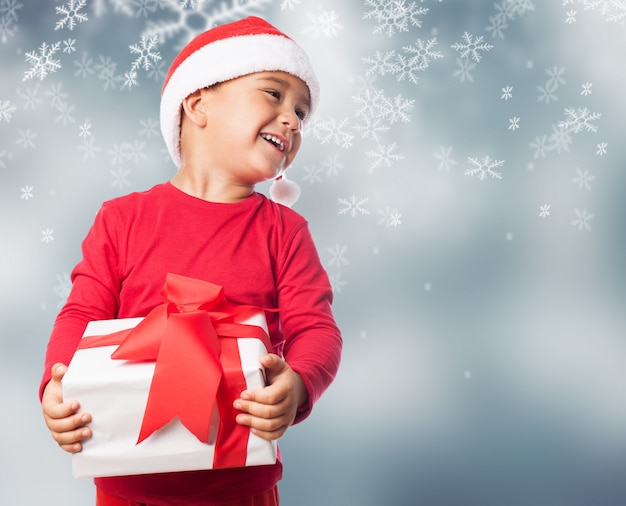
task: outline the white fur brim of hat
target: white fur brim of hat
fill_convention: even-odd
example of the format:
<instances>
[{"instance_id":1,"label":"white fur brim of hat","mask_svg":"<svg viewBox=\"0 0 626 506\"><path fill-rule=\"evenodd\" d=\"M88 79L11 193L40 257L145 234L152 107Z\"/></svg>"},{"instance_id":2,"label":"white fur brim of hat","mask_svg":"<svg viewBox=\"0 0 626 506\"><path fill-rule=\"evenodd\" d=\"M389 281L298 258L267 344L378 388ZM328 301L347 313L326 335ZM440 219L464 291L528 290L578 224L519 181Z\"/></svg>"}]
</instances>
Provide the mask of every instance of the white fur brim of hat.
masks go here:
<instances>
[{"instance_id":1,"label":"white fur brim of hat","mask_svg":"<svg viewBox=\"0 0 626 506\"><path fill-rule=\"evenodd\" d=\"M304 50L291 39L284 35L266 34L253 34L251 35L239 35L215 41L201 47L187 57L174 71L165 85L162 93L160 111L160 120L161 130L169 153L176 166L180 167L180 137L181 103L188 96L199 89L255 72L270 71L284 71L301 79L309 88L311 105L307 119L312 116L319 102L320 89L318 79L314 73L308 57Z\"/></svg>"}]
</instances>

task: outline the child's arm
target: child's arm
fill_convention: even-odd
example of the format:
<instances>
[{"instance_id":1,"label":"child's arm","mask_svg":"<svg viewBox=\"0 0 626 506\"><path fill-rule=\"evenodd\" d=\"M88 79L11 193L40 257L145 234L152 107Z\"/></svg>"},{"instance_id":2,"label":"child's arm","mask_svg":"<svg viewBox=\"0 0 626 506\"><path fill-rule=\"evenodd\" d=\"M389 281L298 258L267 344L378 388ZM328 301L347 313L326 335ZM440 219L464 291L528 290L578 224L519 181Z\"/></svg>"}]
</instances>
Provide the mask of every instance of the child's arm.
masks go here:
<instances>
[{"instance_id":1,"label":"child's arm","mask_svg":"<svg viewBox=\"0 0 626 506\"><path fill-rule=\"evenodd\" d=\"M237 416L237 423L251 427L253 433L267 440L272 440L280 438L294 421L299 407L308 403L308 392L301 377L283 360L275 354L269 354L259 358L264 367L268 385L261 389L244 391L239 399L234 402L234 407L243 413Z\"/></svg>"},{"instance_id":2,"label":"child's arm","mask_svg":"<svg viewBox=\"0 0 626 506\"><path fill-rule=\"evenodd\" d=\"M91 421L90 413L79 412L79 403L73 400L63 401L61 381L67 369L65 365L58 363L51 367L52 378L45 387L42 398L42 407L45 422L53 438L62 449L70 453L79 452L82 448L81 441L91 436L91 430L84 425Z\"/></svg>"}]
</instances>

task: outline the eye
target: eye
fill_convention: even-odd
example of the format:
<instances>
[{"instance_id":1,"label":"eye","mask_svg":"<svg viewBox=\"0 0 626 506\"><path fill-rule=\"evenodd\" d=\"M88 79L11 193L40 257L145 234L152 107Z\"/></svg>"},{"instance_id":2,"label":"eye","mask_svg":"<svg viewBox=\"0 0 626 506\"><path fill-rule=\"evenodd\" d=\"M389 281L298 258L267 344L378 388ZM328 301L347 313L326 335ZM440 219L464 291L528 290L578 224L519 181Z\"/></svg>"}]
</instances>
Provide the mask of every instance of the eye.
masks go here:
<instances>
[{"instance_id":1,"label":"eye","mask_svg":"<svg viewBox=\"0 0 626 506\"><path fill-rule=\"evenodd\" d=\"M281 94L279 91L273 90L266 90L266 94L267 93L273 97L278 100L280 100L281 96Z\"/></svg>"},{"instance_id":2,"label":"eye","mask_svg":"<svg viewBox=\"0 0 626 506\"><path fill-rule=\"evenodd\" d=\"M299 121L303 121L305 120L307 116L307 112L301 109L296 109L296 112L295 110L297 117L301 120Z\"/></svg>"}]
</instances>

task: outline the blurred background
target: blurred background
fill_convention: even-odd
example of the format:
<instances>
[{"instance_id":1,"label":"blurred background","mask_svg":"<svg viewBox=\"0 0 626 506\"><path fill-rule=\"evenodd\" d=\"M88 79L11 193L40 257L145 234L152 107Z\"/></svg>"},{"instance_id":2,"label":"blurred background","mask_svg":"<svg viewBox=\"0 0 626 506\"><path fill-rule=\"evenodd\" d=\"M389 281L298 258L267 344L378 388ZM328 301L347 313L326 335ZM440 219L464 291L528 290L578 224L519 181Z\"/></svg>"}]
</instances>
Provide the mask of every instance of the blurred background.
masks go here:
<instances>
[{"instance_id":1,"label":"blurred background","mask_svg":"<svg viewBox=\"0 0 626 506\"><path fill-rule=\"evenodd\" d=\"M37 393L49 331L70 289L69 274L80 257L80 245L102 201L167 180L174 174L158 128L160 87L169 64L182 45L205 28L251 15L261 15L297 40L309 54L322 83L322 105L305 132L304 146L288 175L303 188L295 209L307 218L335 291L335 312L346 342L339 376L306 422L291 429L281 441L285 470L281 493L284 505L571 506L626 505L626 229L625 225L626 11L625 2L585 0L541 1L521 0L457 1L351 0L343 2L287 0L80 0L37 2L0 0L0 254L2 363L0 385L3 400L0 504L93 504L93 482L72 477L70 459L52 441L43 422Z\"/></svg>"}]
</instances>

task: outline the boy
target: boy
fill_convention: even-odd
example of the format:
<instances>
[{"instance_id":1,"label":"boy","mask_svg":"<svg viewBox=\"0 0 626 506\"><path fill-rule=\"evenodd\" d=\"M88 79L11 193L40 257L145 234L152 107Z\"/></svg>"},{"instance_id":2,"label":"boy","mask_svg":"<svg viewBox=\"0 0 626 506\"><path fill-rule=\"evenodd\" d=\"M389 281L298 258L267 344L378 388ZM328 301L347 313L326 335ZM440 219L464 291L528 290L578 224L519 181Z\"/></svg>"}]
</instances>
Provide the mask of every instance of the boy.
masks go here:
<instances>
[{"instance_id":1,"label":"boy","mask_svg":"<svg viewBox=\"0 0 626 506\"><path fill-rule=\"evenodd\" d=\"M88 321L143 316L161 302L160 291L168 272L205 280L223 286L226 296L233 303L279 308L279 312L266 314L274 352L261 358L269 385L259 390L242 392L233 405L240 412L235 420L268 441L281 437L289 426L304 419L337 372L343 342L331 311L332 293L304 218L254 191L256 183L281 178L300 148L302 124L318 104L319 86L305 53L291 39L260 18L251 17L206 31L188 44L174 60L164 83L161 104L161 126L165 142L179 170L169 182L104 203L84 241L82 259L72 271L72 292L57 318L49 341L40 393L45 421L55 441L70 454L82 450L81 442L90 437L90 414L82 412L76 399L63 402L61 381ZM277 483L283 470L279 460L275 465L151 475L95 478L97 505L278 505Z\"/></svg>"}]
</instances>

